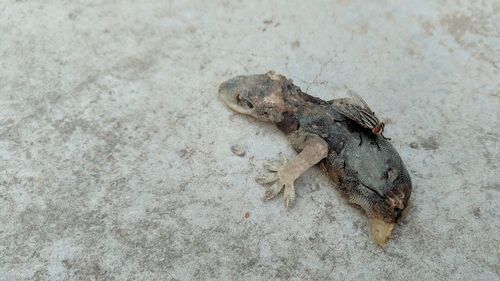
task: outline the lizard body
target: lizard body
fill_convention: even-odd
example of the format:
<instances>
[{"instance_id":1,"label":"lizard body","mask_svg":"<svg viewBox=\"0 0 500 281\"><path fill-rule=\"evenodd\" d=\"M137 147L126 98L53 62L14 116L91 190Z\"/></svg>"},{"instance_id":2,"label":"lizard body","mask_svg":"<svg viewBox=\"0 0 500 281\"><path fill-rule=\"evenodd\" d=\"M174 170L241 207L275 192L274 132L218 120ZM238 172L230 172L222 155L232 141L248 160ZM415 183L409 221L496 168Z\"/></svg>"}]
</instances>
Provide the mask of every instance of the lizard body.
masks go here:
<instances>
[{"instance_id":1,"label":"lizard body","mask_svg":"<svg viewBox=\"0 0 500 281\"><path fill-rule=\"evenodd\" d=\"M273 173L262 181L266 183L274 183L266 192L264 199L268 200L273 198L283 190L286 207L293 206L295 197L294 182L300 175L315 164L319 164L348 200L362 208L371 220L373 236L378 245L385 247L394 227L408 203L412 188L410 177L398 153L387 140L354 122L338 111L328 102L304 93L287 78L273 72L258 75L238 76L221 84L218 95L232 110L269 122L273 122L287 137L298 154L297 158L285 163L280 167L268 167ZM368 141L359 142L363 139Z\"/></svg>"}]
</instances>

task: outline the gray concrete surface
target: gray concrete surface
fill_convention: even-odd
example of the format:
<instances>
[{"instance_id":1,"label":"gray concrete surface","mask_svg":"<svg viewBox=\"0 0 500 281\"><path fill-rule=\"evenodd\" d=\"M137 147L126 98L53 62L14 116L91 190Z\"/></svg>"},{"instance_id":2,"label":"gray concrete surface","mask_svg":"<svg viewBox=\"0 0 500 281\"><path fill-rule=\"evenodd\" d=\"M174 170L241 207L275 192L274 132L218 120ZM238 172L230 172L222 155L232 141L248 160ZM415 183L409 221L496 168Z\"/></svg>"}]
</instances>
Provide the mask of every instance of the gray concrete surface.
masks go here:
<instances>
[{"instance_id":1,"label":"gray concrete surface","mask_svg":"<svg viewBox=\"0 0 500 281\"><path fill-rule=\"evenodd\" d=\"M0 280L447 280L499 280L500 268L500 120L500 1L346 1L174 1L0 1ZM285 138L272 127L231 113L216 97L219 82L239 74L261 73L271 68L291 78L308 93L328 99L345 85L356 89L388 123L387 132L410 170L414 184L413 205L385 252L373 244L365 216L346 202L317 167L298 180L297 207L286 212L281 201L261 202L264 189L253 179L263 172L262 161L295 155ZM229 147L239 145L247 151L244 157L235 156Z\"/></svg>"}]
</instances>

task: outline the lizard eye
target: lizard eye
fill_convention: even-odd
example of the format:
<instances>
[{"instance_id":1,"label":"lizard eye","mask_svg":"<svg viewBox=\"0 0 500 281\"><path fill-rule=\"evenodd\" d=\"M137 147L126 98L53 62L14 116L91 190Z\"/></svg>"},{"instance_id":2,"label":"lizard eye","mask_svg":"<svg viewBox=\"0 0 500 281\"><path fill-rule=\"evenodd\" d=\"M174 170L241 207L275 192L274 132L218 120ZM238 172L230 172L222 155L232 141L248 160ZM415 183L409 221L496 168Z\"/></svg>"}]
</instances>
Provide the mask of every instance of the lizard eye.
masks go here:
<instances>
[{"instance_id":1,"label":"lizard eye","mask_svg":"<svg viewBox=\"0 0 500 281\"><path fill-rule=\"evenodd\" d=\"M249 109L253 109L254 107L254 106L251 102L244 98L240 95L237 95L237 101L241 106L245 106L249 108Z\"/></svg>"}]
</instances>

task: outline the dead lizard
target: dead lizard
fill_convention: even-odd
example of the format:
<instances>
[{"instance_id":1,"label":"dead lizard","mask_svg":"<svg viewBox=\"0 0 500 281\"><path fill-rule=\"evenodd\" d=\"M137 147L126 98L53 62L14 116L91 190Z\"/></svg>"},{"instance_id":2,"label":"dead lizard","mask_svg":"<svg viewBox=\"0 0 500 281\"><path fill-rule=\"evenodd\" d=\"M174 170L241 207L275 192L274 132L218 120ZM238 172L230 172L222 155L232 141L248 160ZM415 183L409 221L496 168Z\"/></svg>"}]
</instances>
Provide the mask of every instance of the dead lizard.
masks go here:
<instances>
[{"instance_id":1,"label":"dead lizard","mask_svg":"<svg viewBox=\"0 0 500 281\"><path fill-rule=\"evenodd\" d=\"M293 207L295 196L294 181L315 164L319 164L350 202L362 208L370 219L373 237L379 246L385 247L402 212L406 207L411 194L412 186L410 177L399 155L390 143L379 135L375 135L369 130L362 127L335 110L331 103L306 94L285 77L271 71L260 75L237 76L221 84L219 90L220 98L234 111L251 116L264 121L273 122L287 136L293 147L299 154L295 159L286 162L280 167L269 167L274 173L263 181L274 184L265 192L264 200L268 200L273 198L283 190L286 207ZM358 142L360 137L373 141Z\"/></svg>"}]
</instances>

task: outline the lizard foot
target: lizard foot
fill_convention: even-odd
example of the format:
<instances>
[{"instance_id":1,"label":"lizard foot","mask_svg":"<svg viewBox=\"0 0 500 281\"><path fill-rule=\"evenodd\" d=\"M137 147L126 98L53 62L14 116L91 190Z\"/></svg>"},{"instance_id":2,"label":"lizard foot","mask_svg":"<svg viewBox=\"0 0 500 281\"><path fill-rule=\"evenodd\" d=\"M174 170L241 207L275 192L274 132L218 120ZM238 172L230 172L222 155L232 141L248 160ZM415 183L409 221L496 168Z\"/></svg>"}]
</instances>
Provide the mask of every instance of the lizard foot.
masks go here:
<instances>
[{"instance_id":1,"label":"lizard foot","mask_svg":"<svg viewBox=\"0 0 500 281\"><path fill-rule=\"evenodd\" d=\"M272 163L266 160L263 164L264 168L270 172L271 172L269 175L256 178L256 181L262 184L268 184L276 182L278 179L278 172L282 166L283 167L288 161L284 156L283 159L282 163Z\"/></svg>"},{"instance_id":2,"label":"lizard foot","mask_svg":"<svg viewBox=\"0 0 500 281\"><path fill-rule=\"evenodd\" d=\"M272 199L284 189L284 203L287 208L293 207L295 199L294 180L286 173L284 168L288 162L284 158L283 164L279 166L268 162L264 163L265 168L271 172L269 176L258 178L258 181L264 184L273 184L269 187L268 187L263 198L263 200L267 201Z\"/></svg>"}]
</instances>

